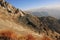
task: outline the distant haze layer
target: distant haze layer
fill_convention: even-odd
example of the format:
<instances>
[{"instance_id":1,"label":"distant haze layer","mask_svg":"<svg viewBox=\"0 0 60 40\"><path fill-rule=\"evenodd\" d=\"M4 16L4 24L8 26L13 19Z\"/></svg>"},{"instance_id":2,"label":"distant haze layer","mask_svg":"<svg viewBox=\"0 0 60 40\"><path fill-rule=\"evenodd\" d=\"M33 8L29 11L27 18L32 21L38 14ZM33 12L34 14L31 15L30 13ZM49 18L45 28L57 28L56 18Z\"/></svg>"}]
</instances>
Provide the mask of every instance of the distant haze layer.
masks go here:
<instances>
[{"instance_id":1,"label":"distant haze layer","mask_svg":"<svg viewBox=\"0 0 60 40\"><path fill-rule=\"evenodd\" d=\"M60 19L60 7L58 6L59 7L54 6L56 7L45 7L36 9L32 9L25 11L28 13L30 13L36 16L40 16L38 17L43 16L50 16Z\"/></svg>"}]
</instances>

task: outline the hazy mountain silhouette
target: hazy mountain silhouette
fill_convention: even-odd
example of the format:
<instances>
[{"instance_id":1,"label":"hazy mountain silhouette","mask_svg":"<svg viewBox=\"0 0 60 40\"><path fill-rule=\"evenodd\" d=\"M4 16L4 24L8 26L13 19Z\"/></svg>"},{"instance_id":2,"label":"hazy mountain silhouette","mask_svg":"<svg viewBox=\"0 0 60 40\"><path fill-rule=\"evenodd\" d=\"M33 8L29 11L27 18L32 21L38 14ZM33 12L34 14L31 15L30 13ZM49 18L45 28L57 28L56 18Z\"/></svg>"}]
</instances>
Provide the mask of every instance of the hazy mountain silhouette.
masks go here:
<instances>
[{"instance_id":1,"label":"hazy mountain silhouette","mask_svg":"<svg viewBox=\"0 0 60 40\"><path fill-rule=\"evenodd\" d=\"M26 11L27 13L31 13L32 15L39 16L50 16L60 19L60 8L56 7L56 8L51 7L53 8L43 8L35 9L31 9Z\"/></svg>"}]
</instances>

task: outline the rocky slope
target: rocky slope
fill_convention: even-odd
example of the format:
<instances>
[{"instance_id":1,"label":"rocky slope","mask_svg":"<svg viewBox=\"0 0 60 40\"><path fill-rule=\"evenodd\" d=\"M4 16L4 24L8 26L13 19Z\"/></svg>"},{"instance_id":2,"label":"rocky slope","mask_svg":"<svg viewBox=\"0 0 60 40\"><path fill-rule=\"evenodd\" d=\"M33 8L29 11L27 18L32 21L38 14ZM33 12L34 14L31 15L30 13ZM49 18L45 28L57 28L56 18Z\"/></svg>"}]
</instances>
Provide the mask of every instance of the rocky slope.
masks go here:
<instances>
[{"instance_id":1,"label":"rocky slope","mask_svg":"<svg viewBox=\"0 0 60 40\"><path fill-rule=\"evenodd\" d=\"M24 12L23 11L18 9L14 7L10 4L7 2L3 0L0 0L0 39L2 40L60 40L60 25L56 18L50 17L51 16L45 17L37 17L30 14L28 14ZM9 38L10 38L11 39L9 39Z\"/></svg>"}]
</instances>

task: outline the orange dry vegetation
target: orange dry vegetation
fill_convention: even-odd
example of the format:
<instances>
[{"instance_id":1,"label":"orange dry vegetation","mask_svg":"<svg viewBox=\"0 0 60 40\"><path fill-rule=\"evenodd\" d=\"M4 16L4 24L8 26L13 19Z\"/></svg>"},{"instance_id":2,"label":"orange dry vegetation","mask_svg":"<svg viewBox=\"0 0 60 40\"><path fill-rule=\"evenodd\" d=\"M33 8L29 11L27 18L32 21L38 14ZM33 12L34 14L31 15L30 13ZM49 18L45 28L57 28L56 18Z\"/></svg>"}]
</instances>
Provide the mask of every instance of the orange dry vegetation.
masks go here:
<instances>
[{"instance_id":1,"label":"orange dry vegetation","mask_svg":"<svg viewBox=\"0 0 60 40\"><path fill-rule=\"evenodd\" d=\"M34 37L30 34L27 35L27 40L36 40L35 37Z\"/></svg>"},{"instance_id":2,"label":"orange dry vegetation","mask_svg":"<svg viewBox=\"0 0 60 40\"><path fill-rule=\"evenodd\" d=\"M18 37L17 33L16 35L15 32L4 30L6 31L0 31L0 37L3 37L1 36L11 38L13 40L13 39L18 40L35 40L35 38L30 34L24 35L23 37L23 35Z\"/></svg>"},{"instance_id":3,"label":"orange dry vegetation","mask_svg":"<svg viewBox=\"0 0 60 40\"><path fill-rule=\"evenodd\" d=\"M0 31L0 37L3 36L4 37L8 37L12 39L16 39L17 38L16 34L10 31Z\"/></svg>"},{"instance_id":4,"label":"orange dry vegetation","mask_svg":"<svg viewBox=\"0 0 60 40\"><path fill-rule=\"evenodd\" d=\"M31 34L30 34L19 36L14 32L10 31L0 31L0 38L2 36L11 38L13 40L13 39L16 40L36 40L38 38L35 37ZM38 40L52 40L50 38L44 35L43 37Z\"/></svg>"}]
</instances>

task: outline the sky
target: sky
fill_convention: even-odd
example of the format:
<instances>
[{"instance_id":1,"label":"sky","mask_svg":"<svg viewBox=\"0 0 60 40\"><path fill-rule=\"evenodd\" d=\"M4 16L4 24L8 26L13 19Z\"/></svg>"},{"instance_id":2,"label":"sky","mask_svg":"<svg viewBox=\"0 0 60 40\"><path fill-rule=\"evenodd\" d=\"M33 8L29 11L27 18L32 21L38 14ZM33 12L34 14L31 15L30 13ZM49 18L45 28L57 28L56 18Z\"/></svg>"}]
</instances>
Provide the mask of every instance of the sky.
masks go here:
<instances>
[{"instance_id":1,"label":"sky","mask_svg":"<svg viewBox=\"0 0 60 40\"><path fill-rule=\"evenodd\" d=\"M24 10L32 9L36 8L47 7L45 6L50 7L51 6L56 7L56 6L60 7L60 0L5 0L17 8Z\"/></svg>"}]
</instances>

